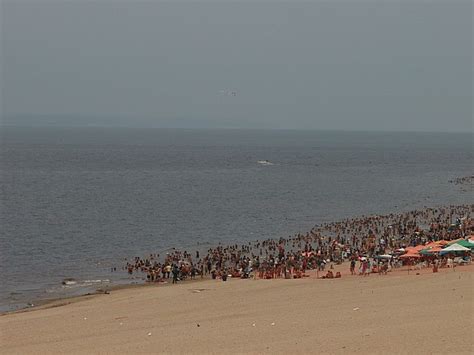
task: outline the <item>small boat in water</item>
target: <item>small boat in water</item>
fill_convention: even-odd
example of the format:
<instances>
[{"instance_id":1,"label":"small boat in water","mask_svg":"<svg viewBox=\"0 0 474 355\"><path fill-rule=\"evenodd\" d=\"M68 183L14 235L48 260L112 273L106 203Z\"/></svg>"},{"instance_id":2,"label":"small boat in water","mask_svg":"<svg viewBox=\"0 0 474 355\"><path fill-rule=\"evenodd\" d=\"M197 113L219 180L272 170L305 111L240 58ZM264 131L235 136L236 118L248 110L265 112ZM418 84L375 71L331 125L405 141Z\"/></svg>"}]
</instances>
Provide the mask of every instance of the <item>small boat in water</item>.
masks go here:
<instances>
[{"instance_id":1,"label":"small boat in water","mask_svg":"<svg viewBox=\"0 0 474 355\"><path fill-rule=\"evenodd\" d=\"M256 162L259 164L264 165L275 165L267 160L260 160Z\"/></svg>"}]
</instances>

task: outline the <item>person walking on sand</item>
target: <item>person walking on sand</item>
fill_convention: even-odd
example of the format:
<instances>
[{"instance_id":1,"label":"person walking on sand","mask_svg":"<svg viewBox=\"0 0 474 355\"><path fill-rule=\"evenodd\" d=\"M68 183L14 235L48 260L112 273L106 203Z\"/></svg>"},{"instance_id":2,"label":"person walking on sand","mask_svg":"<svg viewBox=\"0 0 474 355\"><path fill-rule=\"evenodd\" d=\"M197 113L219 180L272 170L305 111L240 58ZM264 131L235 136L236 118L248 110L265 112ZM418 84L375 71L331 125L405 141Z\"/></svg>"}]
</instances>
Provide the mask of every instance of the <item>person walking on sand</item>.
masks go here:
<instances>
[{"instance_id":1,"label":"person walking on sand","mask_svg":"<svg viewBox=\"0 0 474 355\"><path fill-rule=\"evenodd\" d=\"M361 263L361 270L360 275L361 275L365 276L366 274L367 268L368 264L367 266L367 262L366 260L362 260Z\"/></svg>"},{"instance_id":2,"label":"person walking on sand","mask_svg":"<svg viewBox=\"0 0 474 355\"><path fill-rule=\"evenodd\" d=\"M172 268L170 264L167 264L165 267L166 278L169 279L170 277L170 275Z\"/></svg>"},{"instance_id":3,"label":"person walking on sand","mask_svg":"<svg viewBox=\"0 0 474 355\"><path fill-rule=\"evenodd\" d=\"M173 269L172 270L172 276L173 276L172 280L172 284L176 284L178 280L179 271L179 267L178 269L177 265L174 265Z\"/></svg>"}]
</instances>

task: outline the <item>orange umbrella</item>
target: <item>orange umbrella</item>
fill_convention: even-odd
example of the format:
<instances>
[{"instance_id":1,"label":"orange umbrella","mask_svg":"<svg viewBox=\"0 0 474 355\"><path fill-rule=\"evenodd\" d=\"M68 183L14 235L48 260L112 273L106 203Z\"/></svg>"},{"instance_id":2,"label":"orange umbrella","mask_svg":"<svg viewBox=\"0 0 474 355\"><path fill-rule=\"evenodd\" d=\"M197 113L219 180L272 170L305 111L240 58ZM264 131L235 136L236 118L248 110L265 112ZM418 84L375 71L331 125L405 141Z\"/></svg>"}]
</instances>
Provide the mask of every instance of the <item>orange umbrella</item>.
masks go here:
<instances>
[{"instance_id":1,"label":"orange umbrella","mask_svg":"<svg viewBox=\"0 0 474 355\"><path fill-rule=\"evenodd\" d=\"M413 252L418 252L422 250L423 249L427 248L426 246L422 245L418 245L414 247L408 247L405 249L408 253Z\"/></svg>"},{"instance_id":2,"label":"orange umbrella","mask_svg":"<svg viewBox=\"0 0 474 355\"><path fill-rule=\"evenodd\" d=\"M439 246L439 242L431 242L427 244L426 244L423 249L438 247Z\"/></svg>"}]
</instances>

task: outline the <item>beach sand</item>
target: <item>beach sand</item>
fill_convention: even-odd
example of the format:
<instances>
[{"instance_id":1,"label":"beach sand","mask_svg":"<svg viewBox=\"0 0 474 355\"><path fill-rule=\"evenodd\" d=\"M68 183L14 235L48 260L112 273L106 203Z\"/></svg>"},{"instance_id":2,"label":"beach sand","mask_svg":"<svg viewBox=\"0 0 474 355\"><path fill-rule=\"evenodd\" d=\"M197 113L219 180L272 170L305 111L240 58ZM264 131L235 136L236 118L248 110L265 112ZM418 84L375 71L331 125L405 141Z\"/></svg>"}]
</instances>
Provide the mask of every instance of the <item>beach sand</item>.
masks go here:
<instances>
[{"instance_id":1,"label":"beach sand","mask_svg":"<svg viewBox=\"0 0 474 355\"><path fill-rule=\"evenodd\" d=\"M118 290L105 294L71 300L65 305L3 315L0 319L1 340L0 353L213 353L217 354L244 353L473 353L474 308L473 297L473 265L444 270L434 275L429 269L417 276L415 272L397 271L385 276L374 274L368 277L350 276L345 273L342 279L321 280L314 277L295 280L243 280L187 282L171 287L153 286ZM348 264L335 267L347 270Z\"/></svg>"}]
</instances>

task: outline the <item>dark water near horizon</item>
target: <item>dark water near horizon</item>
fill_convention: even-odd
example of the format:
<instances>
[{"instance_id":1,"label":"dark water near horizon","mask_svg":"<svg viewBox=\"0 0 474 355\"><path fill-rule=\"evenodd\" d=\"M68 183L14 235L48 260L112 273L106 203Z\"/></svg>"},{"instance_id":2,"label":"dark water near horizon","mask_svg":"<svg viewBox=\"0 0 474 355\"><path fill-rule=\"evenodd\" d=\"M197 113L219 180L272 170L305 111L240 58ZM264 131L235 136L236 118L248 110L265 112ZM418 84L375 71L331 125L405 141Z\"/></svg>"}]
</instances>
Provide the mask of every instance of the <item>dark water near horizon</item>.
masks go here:
<instances>
[{"instance_id":1,"label":"dark water near horizon","mask_svg":"<svg viewBox=\"0 0 474 355\"><path fill-rule=\"evenodd\" d=\"M124 271L110 272L110 267L122 268L125 258L166 250L172 247L186 248L190 251L212 245L284 236L307 231L317 223L362 215L411 210L428 206L473 203L472 187L450 184L449 179L473 175L473 134L328 132L308 131L217 130L195 130L108 128L1 127L1 207L0 310L12 309L40 299L84 292L88 288L132 281ZM63 287L60 281L70 277L79 280L79 285ZM258 160L269 160L273 165L257 164Z\"/></svg>"}]
</instances>

